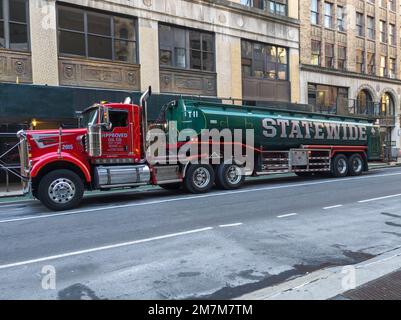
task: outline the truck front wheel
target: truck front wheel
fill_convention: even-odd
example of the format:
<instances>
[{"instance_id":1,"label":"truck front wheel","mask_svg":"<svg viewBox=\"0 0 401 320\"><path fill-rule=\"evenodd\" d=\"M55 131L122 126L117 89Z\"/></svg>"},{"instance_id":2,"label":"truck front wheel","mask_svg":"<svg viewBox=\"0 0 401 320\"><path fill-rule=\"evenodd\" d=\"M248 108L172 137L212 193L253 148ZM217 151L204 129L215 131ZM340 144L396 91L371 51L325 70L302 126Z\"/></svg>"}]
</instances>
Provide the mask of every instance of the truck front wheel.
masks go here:
<instances>
[{"instance_id":1,"label":"truck front wheel","mask_svg":"<svg viewBox=\"0 0 401 320\"><path fill-rule=\"evenodd\" d=\"M337 154L332 161L332 175L335 177L343 177L347 176L349 169L349 164L348 160L346 156L342 154Z\"/></svg>"},{"instance_id":2,"label":"truck front wheel","mask_svg":"<svg viewBox=\"0 0 401 320\"><path fill-rule=\"evenodd\" d=\"M216 170L216 186L222 189L228 190L232 190L240 188L243 184L245 180L245 176L242 168L235 164L220 164Z\"/></svg>"},{"instance_id":3,"label":"truck front wheel","mask_svg":"<svg viewBox=\"0 0 401 320\"><path fill-rule=\"evenodd\" d=\"M45 175L41 180L38 187L38 197L42 204L51 210L58 211L69 210L79 205L83 197L84 189L83 180L74 172L69 170L60 170L52 171Z\"/></svg>"},{"instance_id":4,"label":"truck front wheel","mask_svg":"<svg viewBox=\"0 0 401 320\"><path fill-rule=\"evenodd\" d=\"M215 176L214 171L212 166L207 164L191 164L187 170L184 181L184 186L185 190L191 193L197 194L198 193L205 193L209 191L212 187L214 183Z\"/></svg>"}]
</instances>

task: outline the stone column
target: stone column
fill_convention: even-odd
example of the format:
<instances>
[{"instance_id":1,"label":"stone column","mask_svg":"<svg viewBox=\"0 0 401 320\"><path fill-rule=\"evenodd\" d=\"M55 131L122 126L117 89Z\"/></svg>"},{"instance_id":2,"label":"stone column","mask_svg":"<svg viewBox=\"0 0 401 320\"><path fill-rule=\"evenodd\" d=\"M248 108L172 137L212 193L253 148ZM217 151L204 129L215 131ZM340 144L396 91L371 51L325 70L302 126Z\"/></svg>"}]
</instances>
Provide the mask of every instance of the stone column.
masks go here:
<instances>
[{"instance_id":1,"label":"stone column","mask_svg":"<svg viewBox=\"0 0 401 320\"><path fill-rule=\"evenodd\" d=\"M160 84L159 61L159 51L158 28L158 22L142 18L139 18L138 21L139 33L138 31L139 57L139 62L141 66L140 70L141 82L141 89L142 91L146 90L149 86L152 86L152 91L155 93L160 93Z\"/></svg>"},{"instance_id":2,"label":"stone column","mask_svg":"<svg viewBox=\"0 0 401 320\"><path fill-rule=\"evenodd\" d=\"M217 94L219 98L225 98L242 99L242 83L241 60L241 39L236 37L220 34L216 34L216 61L217 83Z\"/></svg>"},{"instance_id":3,"label":"stone column","mask_svg":"<svg viewBox=\"0 0 401 320\"><path fill-rule=\"evenodd\" d=\"M300 90L301 83L300 82L300 54L298 49L291 48L289 51L289 79L291 83L291 102L296 103L300 103L301 101ZM303 84L307 87L307 83Z\"/></svg>"},{"instance_id":4,"label":"stone column","mask_svg":"<svg viewBox=\"0 0 401 320\"><path fill-rule=\"evenodd\" d=\"M288 1L288 17L296 19L299 19L299 1L295 0L291 0L293 1ZM302 4L307 7L309 7L303 3Z\"/></svg>"},{"instance_id":5,"label":"stone column","mask_svg":"<svg viewBox=\"0 0 401 320\"><path fill-rule=\"evenodd\" d=\"M30 40L32 59L33 84L55 86L59 85L58 62L57 36L56 15L56 4L55 0L36 0L34 1L29 1L30 36Z\"/></svg>"}]
</instances>

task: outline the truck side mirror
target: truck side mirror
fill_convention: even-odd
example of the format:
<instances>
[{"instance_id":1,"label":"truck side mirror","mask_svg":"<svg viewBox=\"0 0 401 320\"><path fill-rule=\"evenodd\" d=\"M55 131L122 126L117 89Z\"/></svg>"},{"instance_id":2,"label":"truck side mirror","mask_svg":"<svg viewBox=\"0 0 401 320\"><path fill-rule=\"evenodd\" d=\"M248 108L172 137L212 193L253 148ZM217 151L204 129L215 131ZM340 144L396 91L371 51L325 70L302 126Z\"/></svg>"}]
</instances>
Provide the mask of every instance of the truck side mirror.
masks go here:
<instances>
[{"instance_id":1,"label":"truck side mirror","mask_svg":"<svg viewBox=\"0 0 401 320\"><path fill-rule=\"evenodd\" d=\"M112 123L110 122L109 109L104 107L102 109L102 123L100 125L104 127L107 130L111 130L112 128Z\"/></svg>"}]
</instances>

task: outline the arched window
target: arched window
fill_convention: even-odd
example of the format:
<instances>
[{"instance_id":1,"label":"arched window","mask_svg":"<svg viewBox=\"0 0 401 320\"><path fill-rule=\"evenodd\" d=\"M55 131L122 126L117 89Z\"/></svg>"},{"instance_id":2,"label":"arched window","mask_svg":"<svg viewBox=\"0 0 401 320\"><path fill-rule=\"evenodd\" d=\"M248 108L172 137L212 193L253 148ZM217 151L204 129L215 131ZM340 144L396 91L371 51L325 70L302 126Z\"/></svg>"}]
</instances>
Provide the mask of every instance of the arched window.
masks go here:
<instances>
[{"instance_id":1,"label":"arched window","mask_svg":"<svg viewBox=\"0 0 401 320\"><path fill-rule=\"evenodd\" d=\"M369 91L365 89L359 92L357 98L357 108L356 113L359 114L372 114L374 105L372 97Z\"/></svg>"},{"instance_id":2,"label":"arched window","mask_svg":"<svg viewBox=\"0 0 401 320\"><path fill-rule=\"evenodd\" d=\"M385 116L394 116L395 114L395 107L394 100L390 94L388 93L384 93L381 98L380 109L380 115Z\"/></svg>"}]
</instances>

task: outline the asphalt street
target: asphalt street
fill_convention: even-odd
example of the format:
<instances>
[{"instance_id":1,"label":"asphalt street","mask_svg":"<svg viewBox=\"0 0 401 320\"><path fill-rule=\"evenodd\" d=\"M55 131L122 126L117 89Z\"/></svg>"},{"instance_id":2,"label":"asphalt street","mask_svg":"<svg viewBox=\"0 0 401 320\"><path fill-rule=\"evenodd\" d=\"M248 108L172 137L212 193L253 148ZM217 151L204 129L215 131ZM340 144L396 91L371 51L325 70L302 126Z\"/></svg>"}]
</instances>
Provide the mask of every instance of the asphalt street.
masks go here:
<instances>
[{"instance_id":1,"label":"asphalt street","mask_svg":"<svg viewBox=\"0 0 401 320\"><path fill-rule=\"evenodd\" d=\"M143 192L132 192L121 194L106 194L85 199L81 207L70 212L55 213L48 211L36 201L0 203L0 299L149 299L214 298L229 299L329 266L355 264L401 246L401 168L375 170L360 177L338 179L289 177L248 181L242 189L234 191L215 191L205 195L191 195L161 190L156 188ZM55 272L54 287L44 285L50 270Z\"/></svg>"}]
</instances>

